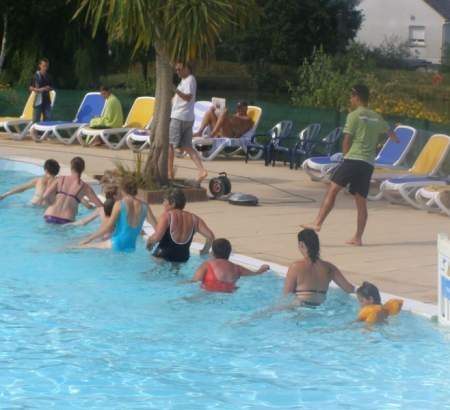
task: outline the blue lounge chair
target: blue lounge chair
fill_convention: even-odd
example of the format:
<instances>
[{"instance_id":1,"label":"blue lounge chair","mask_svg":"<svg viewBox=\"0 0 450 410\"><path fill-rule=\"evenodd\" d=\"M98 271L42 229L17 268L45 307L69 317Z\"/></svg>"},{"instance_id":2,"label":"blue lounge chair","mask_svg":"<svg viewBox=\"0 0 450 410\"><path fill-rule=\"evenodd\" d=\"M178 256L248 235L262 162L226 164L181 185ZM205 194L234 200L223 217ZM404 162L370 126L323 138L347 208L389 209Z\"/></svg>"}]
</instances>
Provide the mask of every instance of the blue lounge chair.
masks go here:
<instances>
[{"instance_id":1,"label":"blue lounge chair","mask_svg":"<svg viewBox=\"0 0 450 410\"><path fill-rule=\"evenodd\" d=\"M80 128L88 124L92 118L101 116L105 103L105 99L97 92L92 92L85 95L80 105L76 115L73 121L46 121L33 124L30 130L32 138L36 141L42 141L47 138L55 138L59 141L65 144L72 144L76 139L77 133Z\"/></svg>"},{"instance_id":2,"label":"blue lounge chair","mask_svg":"<svg viewBox=\"0 0 450 410\"><path fill-rule=\"evenodd\" d=\"M278 123L264 134L258 134L253 136L250 143L247 145L246 158L246 164L249 158L255 157L260 157L260 153L263 152L263 155L265 162L266 167L270 162L270 158L271 154L270 151L279 141L290 137L292 130L293 126L293 122L289 120L285 120Z\"/></svg>"},{"instance_id":3,"label":"blue lounge chair","mask_svg":"<svg viewBox=\"0 0 450 410\"><path fill-rule=\"evenodd\" d=\"M271 146L271 154L270 161L274 167L277 155L278 154L282 154L284 158L284 164L288 158L291 170L294 166L295 158L300 155L307 155L310 151L314 143L316 143L322 125L315 123L309 125L299 132L298 141L294 147L285 145L292 138L284 138L284 140L279 140Z\"/></svg>"},{"instance_id":4,"label":"blue lounge chair","mask_svg":"<svg viewBox=\"0 0 450 410\"><path fill-rule=\"evenodd\" d=\"M393 167L394 168L400 168L400 165L404 160L412 145L417 134L417 130L411 127L401 125L396 128L395 131L401 142L398 144L388 139L376 158L375 163L376 166L381 166L385 168ZM302 167L314 182L327 179L329 174L329 170L337 165L338 163L332 156L310 157L303 162Z\"/></svg>"}]
</instances>

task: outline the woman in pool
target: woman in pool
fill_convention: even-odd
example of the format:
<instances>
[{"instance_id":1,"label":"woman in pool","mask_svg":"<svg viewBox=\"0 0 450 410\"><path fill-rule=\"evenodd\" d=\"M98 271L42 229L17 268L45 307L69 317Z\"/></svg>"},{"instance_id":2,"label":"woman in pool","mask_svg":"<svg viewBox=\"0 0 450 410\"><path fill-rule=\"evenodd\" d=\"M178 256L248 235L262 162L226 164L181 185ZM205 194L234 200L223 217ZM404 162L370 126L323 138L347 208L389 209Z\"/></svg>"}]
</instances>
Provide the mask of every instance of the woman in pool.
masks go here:
<instances>
[{"instance_id":1,"label":"woman in pool","mask_svg":"<svg viewBox=\"0 0 450 410\"><path fill-rule=\"evenodd\" d=\"M207 254L214 239L214 234L201 218L191 213L184 211L186 200L184 193L179 188L169 191L163 203L164 207L164 212L156 226L154 234L148 239L147 246L150 251L157 242L159 243L156 249L153 253L153 256L172 262L186 262L190 256L190 246L195 233L202 235L206 240L204 247L200 253Z\"/></svg>"},{"instance_id":2,"label":"woman in pool","mask_svg":"<svg viewBox=\"0 0 450 410\"><path fill-rule=\"evenodd\" d=\"M325 301L330 282L334 282L347 293L354 293L354 287L343 275L336 266L320 259L320 246L319 239L315 231L310 229L305 229L298 233L298 246L300 251L303 256L303 260L297 261L290 265L284 284L284 295L295 294L299 303L308 306L319 306Z\"/></svg>"},{"instance_id":3,"label":"woman in pool","mask_svg":"<svg viewBox=\"0 0 450 410\"><path fill-rule=\"evenodd\" d=\"M230 256L232 249L230 242L226 239L215 239L212 245L213 258L205 262L200 266L191 280L193 282L201 281L203 289L210 292L218 292L231 293L237 289L236 282L243 276L252 276L262 274L271 268L267 265L263 265L255 272L241 266L233 263L228 260Z\"/></svg>"},{"instance_id":4,"label":"woman in pool","mask_svg":"<svg viewBox=\"0 0 450 410\"><path fill-rule=\"evenodd\" d=\"M47 223L60 224L66 224L74 221L78 211L78 207L85 195L96 207L102 207L103 205L91 187L86 183L81 180L81 176L85 168L85 161L80 157L76 157L71 160L71 175L67 176L59 177L51 183L42 197L46 200L55 196L55 201L49 206L45 212L44 217Z\"/></svg>"},{"instance_id":5,"label":"woman in pool","mask_svg":"<svg viewBox=\"0 0 450 410\"><path fill-rule=\"evenodd\" d=\"M44 193L48 187L52 184L58 174L60 169L60 165L57 161L52 159L47 159L44 164L44 169L45 173L42 177L35 178L26 183L11 190L3 194L0 194L0 201L8 197L25 191L34 188L34 193L31 201L32 205L37 206L45 206L50 204L54 198L50 198L50 197L46 200L44 200Z\"/></svg>"},{"instance_id":6,"label":"woman in pool","mask_svg":"<svg viewBox=\"0 0 450 410\"><path fill-rule=\"evenodd\" d=\"M141 201L136 198L138 190L137 183L132 179L128 178L124 178L120 184L122 196L121 200L115 202L109 221L101 226L97 232L91 235L79 244L79 246L85 248L112 249L116 251L133 251L136 245L136 241L142 229L146 216L152 224L155 224L155 219L149 207ZM91 242L102 238L110 232L113 232L110 239L92 243Z\"/></svg>"},{"instance_id":7,"label":"woman in pool","mask_svg":"<svg viewBox=\"0 0 450 410\"><path fill-rule=\"evenodd\" d=\"M361 309L355 322L363 321L370 325L378 323L385 323L388 316L392 316L399 313L403 305L403 301L399 299L390 299L389 301L382 305L381 298L378 288L370 282L363 282L363 284L357 289L356 294L361 307Z\"/></svg>"}]
</instances>

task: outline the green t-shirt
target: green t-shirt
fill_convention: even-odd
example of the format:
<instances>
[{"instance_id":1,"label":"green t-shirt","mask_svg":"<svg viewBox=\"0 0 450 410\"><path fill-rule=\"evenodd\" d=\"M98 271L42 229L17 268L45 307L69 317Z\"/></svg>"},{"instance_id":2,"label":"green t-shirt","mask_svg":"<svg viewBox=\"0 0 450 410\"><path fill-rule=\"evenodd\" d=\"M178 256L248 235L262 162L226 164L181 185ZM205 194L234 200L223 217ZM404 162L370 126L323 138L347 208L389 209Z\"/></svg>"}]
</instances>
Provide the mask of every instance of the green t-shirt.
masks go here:
<instances>
[{"instance_id":1,"label":"green t-shirt","mask_svg":"<svg viewBox=\"0 0 450 410\"><path fill-rule=\"evenodd\" d=\"M388 131L390 127L379 114L365 107L360 107L348 114L344 129L344 133L350 134L352 137L352 145L345 157L347 159L360 160L373 163L376 156L376 148L380 135Z\"/></svg>"},{"instance_id":2,"label":"green t-shirt","mask_svg":"<svg viewBox=\"0 0 450 410\"><path fill-rule=\"evenodd\" d=\"M111 94L106 100L104 109L101 117L93 118L90 123L90 126L96 128L121 128L123 125L123 114L121 104L117 97L115 95Z\"/></svg>"}]
</instances>

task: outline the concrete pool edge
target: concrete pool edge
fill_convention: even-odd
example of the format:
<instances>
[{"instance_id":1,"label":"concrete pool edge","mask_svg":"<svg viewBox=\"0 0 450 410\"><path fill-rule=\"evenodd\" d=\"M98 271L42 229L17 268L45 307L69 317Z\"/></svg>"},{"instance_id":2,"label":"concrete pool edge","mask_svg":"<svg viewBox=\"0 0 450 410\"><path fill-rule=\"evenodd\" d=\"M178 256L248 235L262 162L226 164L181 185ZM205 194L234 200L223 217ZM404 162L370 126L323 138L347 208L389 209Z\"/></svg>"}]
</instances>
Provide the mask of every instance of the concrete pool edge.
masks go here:
<instances>
[{"instance_id":1,"label":"concrete pool edge","mask_svg":"<svg viewBox=\"0 0 450 410\"><path fill-rule=\"evenodd\" d=\"M438 309L437 305L431 304L408 298L387 293L381 293L383 300L387 300L393 298L401 298L404 302L404 309L411 312L433 320L438 317ZM281 277L285 277L288 267L278 264L265 261L244 255L232 253L231 259L233 262L241 264L252 269L257 269L263 264L269 264L272 271ZM30 157L14 156L4 156L0 155L0 162L3 160L22 163L25 169L12 167L12 170L20 170L42 176L42 172L39 173L36 167L33 171L28 167L30 164L40 168L41 172L44 160L35 159ZM202 244L193 242L192 247L193 253L198 253L203 246ZM70 168L65 165L61 164L61 174L70 174ZM87 173L84 179L88 182L98 185L98 181L89 177ZM146 223L144 230L147 235L152 233L152 227ZM331 287L337 287L333 283ZM4 169L0 166L0 170Z\"/></svg>"}]
</instances>

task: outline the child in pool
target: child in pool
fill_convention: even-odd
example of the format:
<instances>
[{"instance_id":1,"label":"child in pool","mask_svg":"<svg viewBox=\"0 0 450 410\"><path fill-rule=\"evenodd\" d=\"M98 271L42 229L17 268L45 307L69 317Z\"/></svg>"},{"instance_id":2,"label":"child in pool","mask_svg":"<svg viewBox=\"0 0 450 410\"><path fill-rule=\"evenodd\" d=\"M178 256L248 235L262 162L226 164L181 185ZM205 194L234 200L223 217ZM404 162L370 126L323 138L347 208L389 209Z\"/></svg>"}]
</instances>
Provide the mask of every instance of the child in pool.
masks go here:
<instances>
[{"instance_id":1,"label":"child in pool","mask_svg":"<svg viewBox=\"0 0 450 410\"><path fill-rule=\"evenodd\" d=\"M370 325L378 323L382 323L386 322L387 317L398 314L402 307L403 301L398 299L392 299L382 305L381 302L381 297L378 288L370 282L363 282L363 284L358 288L356 292L358 300L361 306L361 309L356 320L357 321L363 321Z\"/></svg>"},{"instance_id":2,"label":"child in pool","mask_svg":"<svg viewBox=\"0 0 450 410\"><path fill-rule=\"evenodd\" d=\"M268 265L263 265L256 271L252 271L239 265L233 263L228 260L232 250L230 242L226 239L215 239L212 245L213 258L205 262L200 266L191 280L193 282L202 281L201 287L206 291L231 293L237 289L236 282L243 276L251 276L261 274L271 269Z\"/></svg>"}]
</instances>

